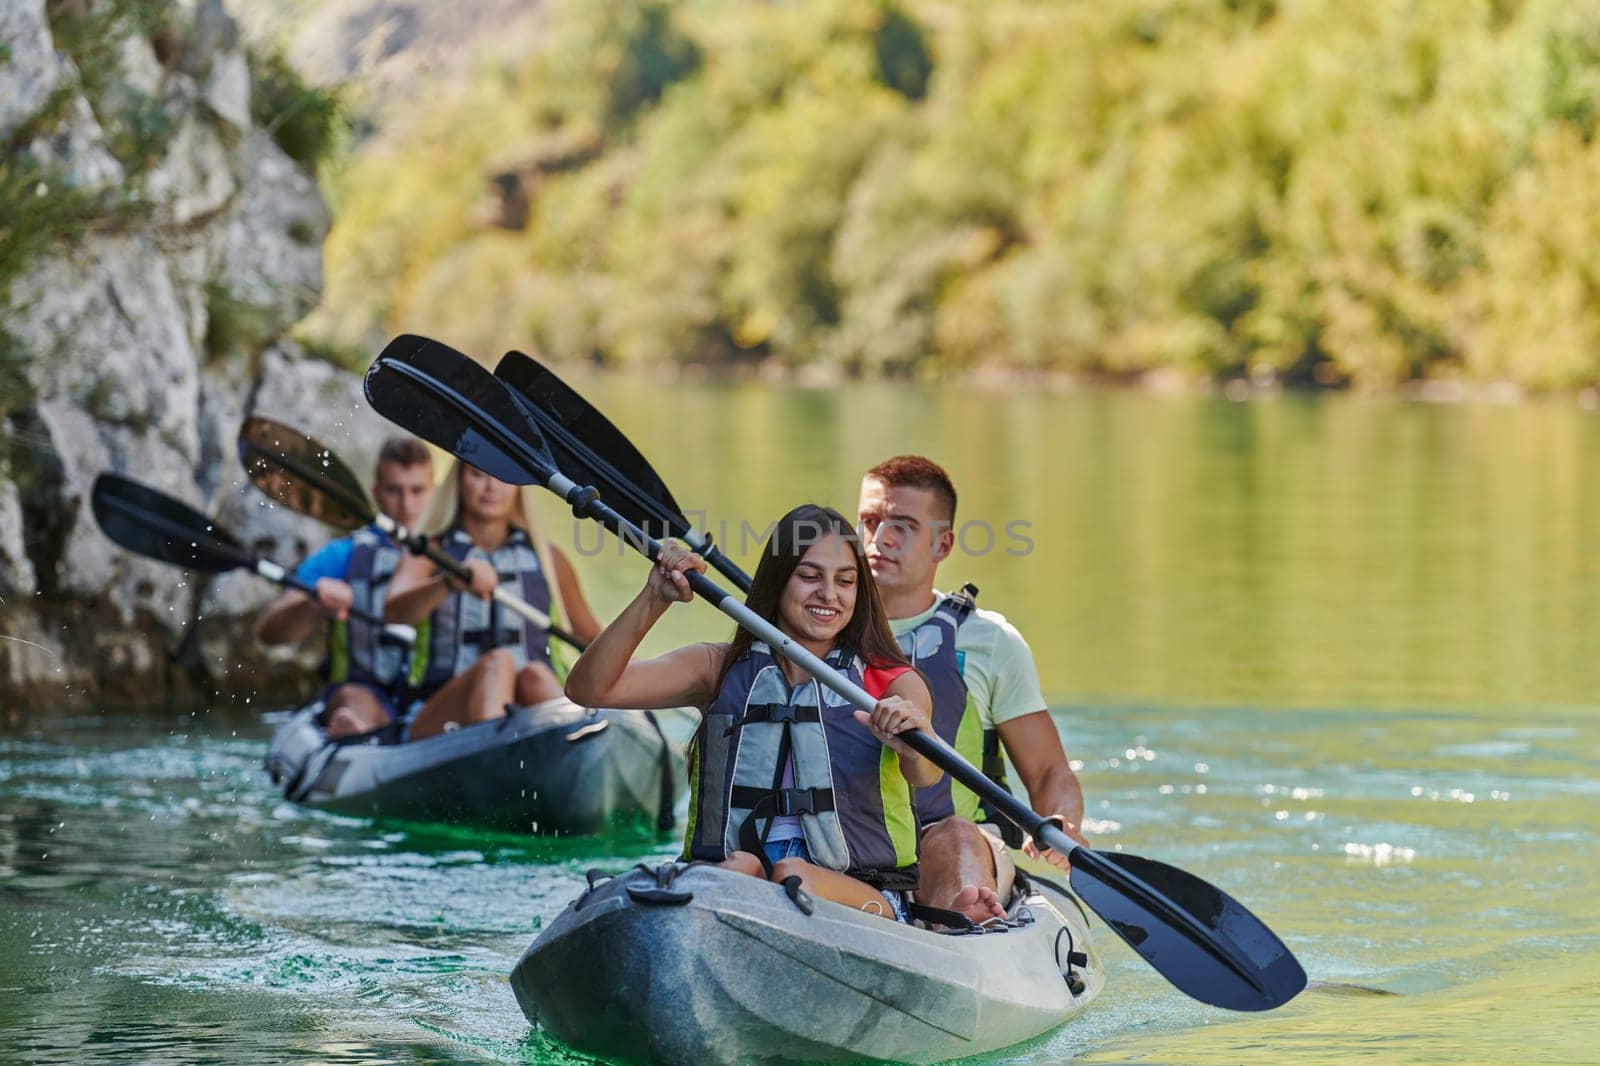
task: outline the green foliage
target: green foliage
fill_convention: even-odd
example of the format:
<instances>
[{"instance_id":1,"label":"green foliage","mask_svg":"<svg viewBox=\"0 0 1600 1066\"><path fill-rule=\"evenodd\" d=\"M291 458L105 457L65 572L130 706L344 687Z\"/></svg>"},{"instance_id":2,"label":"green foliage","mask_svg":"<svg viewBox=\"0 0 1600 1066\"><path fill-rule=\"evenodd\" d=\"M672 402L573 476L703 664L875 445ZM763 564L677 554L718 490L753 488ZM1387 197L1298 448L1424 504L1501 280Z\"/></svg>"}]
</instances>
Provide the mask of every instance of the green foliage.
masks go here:
<instances>
[{"instance_id":1,"label":"green foliage","mask_svg":"<svg viewBox=\"0 0 1600 1066\"><path fill-rule=\"evenodd\" d=\"M56 49L71 61L69 72L57 85L43 106L9 138L14 152L39 136L48 135L59 126L73 100L81 93L89 102L107 135L107 148L123 166L130 179L136 179L161 160L176 128L163 102L127 85L121 75L120 50L134 34L165 40L175 33L174 6L163 0L48 0L46 8Z\"/></svg>"},{"instance_id":2,"label":"green foliage","mask_svg":"<svg viewBox=\"0 0 1600 1066\"><path fill-rule=\"evenodd\" d=\"M378 152L357 161L337 189L341 213L328 246L328 334L357 345L418 320L476 350L536 342L554 356L622 362L824 361L866 371L924 374L988 364L1130 376L1160 367L1198 376L1380 386L1426 377L1508 378L1539 389L1600 383L1600 239L1590 220L1600 217L1600 16L1557 0L1421 0L1405 5L1346 5L1327 0L1145 0L1121 5L1043 4L1030 0L819 0L805 5L619 0L553 2L546 49L421 115L415 150ZM552 156L552 146L593 142L601 148L571 167L529 170L530 223L523 233L488 232L474 222L495 169Z\"/></svg>"},{"instance_id":3,"label":"green foliage","mask_svg":"<svg viewBox=\"0 0 1600 1066\"><path fill-rule=\"evenodd\" d=\"M354 372L364 372L372 363L372 355L363 349L350 346L340 345L305 336L297 335L293 339L301 345L308 357Z\"/></svg>"},{"instance_id":4,"label":"green foliage","mask_svg":"<svg viewBox=\"0 0 1600 1066\"><path fill-rule=\"evenodd\" d=\"M4 296L10 285L36 257L74 240L115 213L106 197L71 187L56 179L55 175L18 155L0 156L0 296Z\"/></svg>"},{"instance_id":5,"label":"green foliage","mask_svg":"<svg viewBox=\"0 0 1600 1066\"><path fill-rule=\"evenodd\" d=\"M528 99L554 124L565 122L591 123L615 130L630 121L635 115L657 103L671 86L696 72L702 60L699 45L678 30L673 17L673 5L657 0L588 0L578 3L566 0L552 29L552 47L536 60L526 75L539 91Z\"/></svg>"},{"instance_id":6,"label":"green foliage","mask_svg":"<svg viewBox=\"0 0 1600 1066\"><path fill-rule=\"evenodd\" d=\"M46 12L56 50L71 59L84 92L94 101L111 87L118 74L119 49L132 34L155 36L167 33L174 6L167 0L46 0Z\"/></svg>"},{"instance_id":7,"label":"green foliage","mask_svg":"<svg viewBox=\"0 0 1600 1066\"><path fill-rule=\"evenodd\" d=\"M253 358L270 342L274 334L274 322L272 310L242 298L223 282L208 282L205 287L207 324L203 347L207 362L218 362L241 355Z\"/></svg>"},{"instance_id":8,"label":"green foliage","mask_svg":"<svg viewBox=\"0 0 1600 1066\"><path fill-rule=\"evenodd\" d=\"M267 130L281 149L303 167L312 170L333 155L348 127L348 116L339 91L310 86L293 69L280 52L250 55L252 80L251 107L253 122Z\"/></svg>"},{"instance_id":9,"label":"green foliage","mask_svg":"<svg viewBox=\"0 0 1600 1066\"><path fill-rule=\"evenodd\" d=\"M881 82L911 100L919 100L924 97L934 66L921 26L896 4L886 4L883 9L883 18L874 36L878 77Z\"/></svg>"},{"instance_id":10,"label":"green foliage","mask_svg":"<svg viewBox=\"0 0 1600 1066\"><path fill-rule=\"evenodd\" d=\"M106 126L107 146L131 177L141 175L156 165L165 155L176 128L172 113L159 99L138 92L126 92L117 113Z\"/></svg>"},{"instance_id":11,"label":"green foliage","mask_svg":"<svg viewBox=\"0 0 1600 1066\"><path fill-rule=\"evenodd\" d=\"M640 111L656 103L670 86L692 73L700 63L700 52L694 42L674 32L668 6L662 2L624 8L627 18L621 20L617 39L607 51L616 56L615 66L608 79L607 118L612 125L625 122Z\"/></svg>"}]
</instances>

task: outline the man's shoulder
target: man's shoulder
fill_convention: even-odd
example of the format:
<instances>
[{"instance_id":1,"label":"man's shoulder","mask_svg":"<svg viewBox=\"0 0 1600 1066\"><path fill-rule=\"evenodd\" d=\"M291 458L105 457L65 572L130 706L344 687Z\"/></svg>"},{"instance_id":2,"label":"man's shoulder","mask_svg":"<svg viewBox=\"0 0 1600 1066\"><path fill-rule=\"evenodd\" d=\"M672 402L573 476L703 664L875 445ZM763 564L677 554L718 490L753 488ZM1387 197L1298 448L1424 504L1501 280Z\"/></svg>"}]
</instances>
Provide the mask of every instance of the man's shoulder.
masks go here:
<instances>
[{"instance_id":1,"label":"man's shoulder","mask_svg":"<svg viewBox=\"0 0 1600 1066\"><path fill-rule=\"evenodd\" d=\"M351 532L345 533L324 542L313 554L341 550L353 544L362 534L363 529Z\"/></svg>"},{"instance_id":2,"label":"man's shoulder","mask_svg":"<svg viewBox=\"0 0 1600 1066\"><path fill-rule=\"evenodd\" d=\"M353 534L348 534L325 543L314 551L300 563L295 572L297 578L311 584L322 578L331 578L343 580L347 577L354 550Z\"/></svg>"},{"instance_id":3,"label":"man's shoulder","mask_svg":"<svg viewBox=\"0 0 1600 1066\"><path fill-rule=\"evenodd\" d=\"M976 607L962 624L960 634L964 644L970 638L974 644L1018 643L1026 647L1026 642L1019 630L1001 612L983 607Z\"/></svg>"}]
</instances>

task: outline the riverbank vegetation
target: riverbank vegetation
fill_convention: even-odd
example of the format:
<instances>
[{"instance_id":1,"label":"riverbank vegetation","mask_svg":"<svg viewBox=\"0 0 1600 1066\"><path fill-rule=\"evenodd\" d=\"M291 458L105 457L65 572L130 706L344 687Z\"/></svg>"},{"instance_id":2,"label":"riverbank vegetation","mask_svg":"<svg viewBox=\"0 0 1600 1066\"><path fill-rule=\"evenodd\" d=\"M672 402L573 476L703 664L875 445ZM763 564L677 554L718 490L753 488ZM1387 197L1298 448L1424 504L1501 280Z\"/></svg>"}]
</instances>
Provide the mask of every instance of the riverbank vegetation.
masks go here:
<instances>
[{"instance_id":1,"label":"riverbank vegetation","mask_svg":"<svg viewBox=\"0 0 1600 1066\"><path fill-rule=\"evenodd\" d=\"M823 0L802 5L718 1L560 0L539 55L485 70L471 87L418 115L415 133L357 160L336 192L338 223L329 245L329 295L316 328L345 343L368 344L397 328L421 328L491 354L514 343L610 364L818 362L869 372L941 372L993 365L1127 377L1157 370L1201 377L1384 386L1420 379L1510 380L1534 389L1568 389L1600 382L1600 15L1556 0L1444 0L1350 6L1326 0L1156 0L1110 5L1001 0Z\"/></svg>"}]
</instances>

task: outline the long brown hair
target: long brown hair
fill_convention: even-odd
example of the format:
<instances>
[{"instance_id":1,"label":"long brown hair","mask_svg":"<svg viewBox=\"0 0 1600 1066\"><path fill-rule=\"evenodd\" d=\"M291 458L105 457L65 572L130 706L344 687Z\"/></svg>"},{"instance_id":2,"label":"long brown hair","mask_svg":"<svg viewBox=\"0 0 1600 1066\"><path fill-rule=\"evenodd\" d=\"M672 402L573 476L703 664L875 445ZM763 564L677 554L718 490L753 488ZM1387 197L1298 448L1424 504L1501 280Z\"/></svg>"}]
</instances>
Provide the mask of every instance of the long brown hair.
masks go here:
<instances>
[{"instance_id":1,"label":"long brown hair","mask_svg":"<svg viewBox=\"0 0 1600 1066\"><path fill-rule=\"evenodd\" d=\"M814 504L803 504L780 518L762 553L745 602L748 607L771 624L778 625L779 604L785 587L807 551L829 533L840 536L852 547L858 576L858 590L850 619L835 640L835 647L846 647L862 657L869 666L877 668L911 664L894 638L861 542L849 520L834 509ZM714 691L719 691L733 665L751 648L755 638L748 630L738 627L726 650Z\"/></svg>"}]
</instances>

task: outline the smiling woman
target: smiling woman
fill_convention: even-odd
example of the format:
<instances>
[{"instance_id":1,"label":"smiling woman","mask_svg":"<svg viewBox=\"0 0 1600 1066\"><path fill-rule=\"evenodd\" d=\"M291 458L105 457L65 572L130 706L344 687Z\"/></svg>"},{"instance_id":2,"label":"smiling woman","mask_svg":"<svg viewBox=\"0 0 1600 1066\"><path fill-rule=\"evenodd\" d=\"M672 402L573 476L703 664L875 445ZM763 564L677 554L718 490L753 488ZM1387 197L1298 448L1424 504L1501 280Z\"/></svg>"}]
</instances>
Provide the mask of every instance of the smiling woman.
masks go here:
<instances>
[{"instance_id":1,"label":"smiling woman","mask_svg":"<svg viewBox=\"0 0 1600 1066\"><path fill-rule=\"evenodd\" d=\"M814 895L891 918L903 915L906 893L916 885L916 824L910 789L933 784L942 773L896 737L908 729L929 729L929 691L896 644L861 549L847 519L833 509L804 504L779 519L755 574L746 605L789 638L850 677L879 701L871 713L855 710L742 628L728 644L694 644L647 661L631 661L638 645L671 604L693 599L686 572L705 570L705 562L680 546L666 546L639 595L584 653L568 678L567 694L578 702L645 709L689 703L705 710L696 750L686 856L807 890ZM844 810L850 796L871 796L875 810Z\"/></svg>"}]
</instances>

